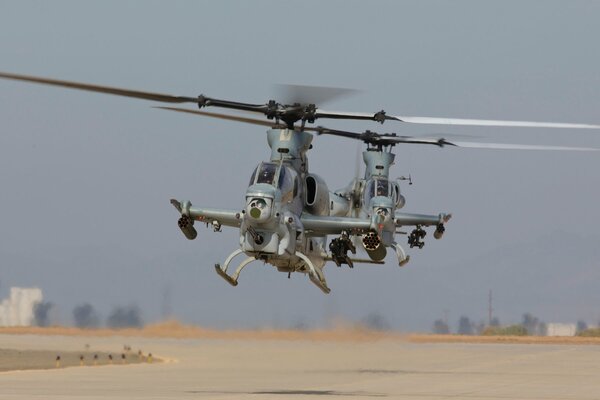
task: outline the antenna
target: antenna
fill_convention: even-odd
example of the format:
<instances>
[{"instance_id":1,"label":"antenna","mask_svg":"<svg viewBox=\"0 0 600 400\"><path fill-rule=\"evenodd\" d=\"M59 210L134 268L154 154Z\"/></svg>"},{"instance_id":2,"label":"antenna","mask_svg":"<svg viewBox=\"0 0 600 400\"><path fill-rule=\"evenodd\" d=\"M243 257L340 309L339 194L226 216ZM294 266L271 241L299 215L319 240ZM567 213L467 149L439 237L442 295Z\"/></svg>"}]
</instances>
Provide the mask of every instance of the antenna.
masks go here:
<instances>
[{"instance_id":1,"label":"antenna","mask_svg":"<svg viewBox=\"0 0 600 400\"><path fill-rule=\"evenodd\" d=\"M402 181L408 181L409 183L409 185L411 185L413 184L411 175L410 173L408 177L402 176L398 178L397 179L397 180Z\"/></svg>"}]
</instances>

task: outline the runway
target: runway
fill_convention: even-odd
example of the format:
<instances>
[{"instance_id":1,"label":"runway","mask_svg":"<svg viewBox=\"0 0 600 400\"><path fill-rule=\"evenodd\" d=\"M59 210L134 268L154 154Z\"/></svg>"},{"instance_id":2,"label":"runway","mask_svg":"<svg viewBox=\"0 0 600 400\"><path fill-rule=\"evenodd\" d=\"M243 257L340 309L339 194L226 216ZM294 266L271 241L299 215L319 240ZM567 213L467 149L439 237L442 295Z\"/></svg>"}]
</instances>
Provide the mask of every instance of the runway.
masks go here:
<instances>
[{"instance_id":1,"label":"runway","mask_svg":"<svg viewBox=\"0 0 600 400\"><path fill-rule=\"evenodd\" d=\"M120 337L76 337L20 335L0 335L0 348L64 351L80 351L87 343L94 350L110 350L127 344L153 353L167 361L163 363L88 367L0 373L0 398L21 400L34 398L57 399L83 398L88 399L184 399L205 398L228 399L294 399L303 398L336 399L380 398L421 400L454 398L467 399L600 399L600 346L440 343L420 344L397 340L369 342L291 341L277 340L159 339Z\"/></svg>"}]
</instances>

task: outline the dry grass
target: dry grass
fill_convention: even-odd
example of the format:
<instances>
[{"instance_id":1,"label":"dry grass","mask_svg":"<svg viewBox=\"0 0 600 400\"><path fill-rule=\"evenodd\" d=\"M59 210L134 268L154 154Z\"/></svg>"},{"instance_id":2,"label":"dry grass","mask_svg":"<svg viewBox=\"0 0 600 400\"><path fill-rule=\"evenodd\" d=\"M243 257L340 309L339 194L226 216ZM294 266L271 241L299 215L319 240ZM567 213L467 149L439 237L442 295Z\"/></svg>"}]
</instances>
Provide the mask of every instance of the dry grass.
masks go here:
<instances>
[{"instance_id":1,"label":"dry grass","mask_svg":"<svg viewBox=\"0 0 600 400\"><path fill-rule=\"evenodd\" d=\"M22 334L103 337L112 336L161 338L187 338L241 340L281 340L285 341L296 340L322 341L369 342L382 340L401 341L408 341L414 343L474 343L547 344L600 345L600 337L549 337L527 336L475 336L453 335L415 334L406 334L390 331L375 331L360 327L343 325L332 329L314 330L291 330L271 329L249 330L223 330L209 329L191 325L186 325L176 321L169 321L149 325L143 328L113 329L83 329L71 327L0 327L0 334Z\"/></svg>"},{"instance_id":2,"label":"dry grass","mask_svg":"<svg viewBox=\"0 0 600 400\"><path fill-rule=\"evenodd\" d=\"M456 335L415 334L408 335L408 340L415 343L481 343L534 344L557 344L580 345L600 345L600 338L596 337L557 337L535 336L478 336Z\"/></svg>"},{"instance_id":3,"label":"dry grass","mask_svg":"<svg viewBox=\"0 0 600 400\"><path fill-rule=\"evenodd\" d=\"M375 331L362 328L341 326L337 328L324 330L291 330L271 329L249 330L220 330L203 328L198 326L182 324L176 321L168 321L155 324L148 325L143 328L111 329L83 329L72 327L0 327L0 334L20 334L105 337L110 336L168 338L238 339L257 340L301 340L324 341L373 341L386 339L401 340L407 336L394 332L387 332Z\"/></svg>"}]
</instances>

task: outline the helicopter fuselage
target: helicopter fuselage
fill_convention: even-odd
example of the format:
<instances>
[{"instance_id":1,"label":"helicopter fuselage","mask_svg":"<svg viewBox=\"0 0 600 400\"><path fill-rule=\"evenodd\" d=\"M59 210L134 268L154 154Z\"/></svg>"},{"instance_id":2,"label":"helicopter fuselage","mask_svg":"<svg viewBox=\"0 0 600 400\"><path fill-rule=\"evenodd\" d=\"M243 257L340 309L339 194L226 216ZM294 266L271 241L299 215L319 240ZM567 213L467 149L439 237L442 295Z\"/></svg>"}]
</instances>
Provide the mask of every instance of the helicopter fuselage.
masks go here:
<instances>
[{"instance_id":1,"label":"helicopter fuselage","mask_svg":"<svg viewBox=\"0 0 600 400\"><path fill-rule=\"evenodd\" d=\"M328 260L334 261L336 265L347 264L352 267L354 262L382 263L387 253L386 247L393 247L396 251L401 266L409 259L394 239L399 221L396 210L405 204L398 182L389 182L389 169L394 160L394 154L388 151L370 149L362 154L367 167L364 179L356 179L345 189L331 193L324 180L317 175L308 171L307 151L311 148L312 134L303 131L287 129L271 129L266 133L271 152L270 160L261 162L252 173L241 212L232 213L225 210L193 208L189 202L171 201L182 215L178 224L188 239L197 237L192 222L199 221L211 224L215 230L220 230L221 224L239 228L239 247L228 256L223 265L215 265L217 273L234 286L243 268L256 259L272 265L280 272L304 272L323 292L330 292L322 270ZM428 225L441 223L444 215L434 216L409 214L408 225ZM361 238L360 244L368 255L369 259L351 259L347 252L357 253L353 239ZM247 256L230 276L227 271L234 258L242 254ZM340 235L328 245L328 235Z\"/></svg>"},{"instance_id":2,"label":"helicopter fuselage","mask_svg":"<svg viewBox=\"0 0 600 400\"><path fill-rule=\"evenodd\" d=\"M272 129L267 132L268 142L272 151L270 160L259 164L253 172L245 197L245 205L240 217L240 233L239 242L241 251L248 257L271 264L282 272L307 272L311 278L323 291L329 291L321 272L327 256L324 246L326 242L326 236L310 236L306 234L301 218L304 211L317 215L329 215L328 201L329 195L327 187L322 179L317 175L308 173L308 162L306 153L313 138L312 134L286 129Z\"/></svg>"}]
</instances>

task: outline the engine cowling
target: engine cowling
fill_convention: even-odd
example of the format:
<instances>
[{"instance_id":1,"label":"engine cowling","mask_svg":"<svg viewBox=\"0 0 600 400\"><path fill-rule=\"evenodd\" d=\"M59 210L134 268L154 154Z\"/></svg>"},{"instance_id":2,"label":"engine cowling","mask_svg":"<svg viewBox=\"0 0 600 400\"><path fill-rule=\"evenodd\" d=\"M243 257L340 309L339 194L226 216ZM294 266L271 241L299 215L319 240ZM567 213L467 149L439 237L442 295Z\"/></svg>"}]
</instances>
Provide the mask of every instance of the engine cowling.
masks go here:
<instances>
[{"instance_id":1,"label":"engine cowling","mask_svg":"<svg viewBox=\"0 0 600 400\"><path fill-rule=\"evenodd\" d=\"M330 201L330 205L329 216L346 216L350 210L351 204L350 199L347 198L339 194L334 192L330 192L329 197Z\"/></svg>"},{"instance_id":2,"label":"engine cowling","mask_svg":"<svg viewBox=\"0 0 600 400\"><path fill-rule=\"evenodd\" d=\"M308 212L314 215L329 215L329 190L324 180L316 174L308 174L305 179L305 205Z\"/></svg>"}]
</instances>

